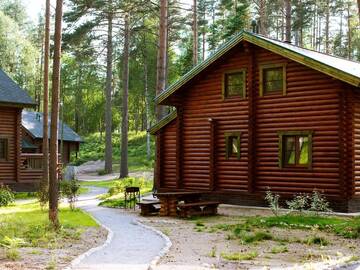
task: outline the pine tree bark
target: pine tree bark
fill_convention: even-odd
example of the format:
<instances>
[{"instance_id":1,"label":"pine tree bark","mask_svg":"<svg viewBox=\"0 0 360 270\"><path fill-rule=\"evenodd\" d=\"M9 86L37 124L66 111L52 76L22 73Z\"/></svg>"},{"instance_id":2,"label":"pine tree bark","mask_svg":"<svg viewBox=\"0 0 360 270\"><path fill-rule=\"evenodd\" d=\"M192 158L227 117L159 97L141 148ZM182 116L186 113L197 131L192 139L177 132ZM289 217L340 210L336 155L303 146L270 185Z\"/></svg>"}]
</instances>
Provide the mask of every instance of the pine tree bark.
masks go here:
<instances>
[{"instance_id":1,"label":"pine tree bark","mask_svg":"<svg viewBox=\"0 0 360 270\"><path fill-rule=\"evenodd\" d=\"M124 178L128 176L128 117L128 102L129 80L129 43L130 35L129 22L130 18L128 13L126 13L124 19L124 38L123 61L123 97L122 116L121 139L121 153L120 174L120 178Z\"/></svg>"},{"instance_id":2,"label":"pine tree bark","mask_svg":"<svg viewBox=\"0 0 360 270\"><path fill-rule=\"evenodd\" d=\"M347 17L348 39L348 54L347 56L350 61L352 57L351 50L352 46L351 42L352 44L351 22L351 14L350 10L351 8L351 4L352 3L348 2L347 11Z\"/></svg>"},{"instance_id":3,"label":"pine tree bark","mask_svg":"<svg viewBox=\"0 0 360 270\"><path fill-rule=\"evenodd\" d=\"M290 1L292 0L285 0L285 41L291 43L291 3Z\"/></svg>"},{"instance_id":4,"label":"pine tree bark","mask_svg":"<svg viewBox=\"0 0 360 270\"><path fill-rule=\"evenodd\" d=\"M39 195L40 204L43 205L48 202L49 192L49 145L48 124L48 120L49 114L48 110L49 94L49 67L50 45L50 0L46 0L45 15L45 27L44 50L44 65L43 96L43 140L42 144L43 158L43 173L42 178L39 189L40 189Z\"/></svg>"},{"instance_id":5,"label":"pine tree bark","mask_svg":"<svg viewBox=\"0 0 360 270\"><path fill-rule=\"evenodd\" d=\"M193 26L192 24L193 32L193 66L197 65L198 61L198 31L197 12L197 0L193 0Z\"/></svg>"},{"instance_id":6,"label":"pine tree bark","mask_svg":"<svg viewBox=\"0 0 360 270\"><path fill-rule=\"evenodd\" d=\"M53 68L52 81L51 124L50 149L49 178L49 219L52 225L55 229L59 229L58 208L59 193L58 164L58 130L59 110L60 88L60 79L61 57L62 24L62 16L63 0L57 0L56 3L55 26L54 41L54 53Z\"/></svg>"},{"instance_id":7,"label":"pine tree bark","mask_svg":"<svg viewBox=\"0 0 360 270\"><path fill-rule=\"evenodd\" d=\"M147 59L146 50L144 50L143 53L144 74L144 82L145 102L145 110L146 115L145 119L146 123L146 133L147 131L146 139L147 159L148 160L150 160L151 156L150 134L149 129L150 131L150 98L148 88L148 66ZM144 41L143 45L146 47L145 43L145 39L144 37Z\"/></svg>"},{"instance_id":8,"label":"pine tree bark","mask_svg":"<svg viewBox=\"0 0 360 270\"><path fill-rule=\"evenodd\" d=\"M107 15L108 26L107 33L107 56L106 79L106 85L105 94L106 98L105 103L105 171L107 174L112 173L112 96L112 67L113 61L112 57L113 53L113 20L112 5L112 1L109 1L109 9Z\"/></svg>"},{"instance_id":9,"label":"pine tree bark","mask_svg":"<svg viewBox=\"0 0 360 270\"><path fill-rule=\"evenodd\" d=\"M330 51L329 28L330 22L330 6L329 0L326 1L325 14L325 51L328 55Z\"/></svg>"},{"instance_id":10,"label":"pine tree bark","mask_svg":"<svg viewBox=\"0 0 360 270\"><path fill-rule=\"evenodd\" d=\"M360 22L360 0L357 0L358 8L359 24Z\"/></svg>"},{"instance_id":11,"label":"pine tree bark","mask_svg":"<svg viewBox=\"0 0 360 270\"><path fill-rule=\"evenodd\" d=\"M167 56L168 34L168 0L160 0L160 14L159 37L159 42L157 60L157 70L156 91L157 96L164 91L166 86L166 78ZM156 109L156 116L159 121L165 115L166 111L164 106L158 105Z\"/></svg>"},{"instance_id":12,"label":"pine tree bark","mask_svg":"<svg viewBox=\"0 0 360 270\"><path fill-rule=\"evenodd\" d=\"M260 34L265 36L267 34L266 27L266 0L259 0L259 7L260 23L259 30Z\"/></svg>"}]
</instances>

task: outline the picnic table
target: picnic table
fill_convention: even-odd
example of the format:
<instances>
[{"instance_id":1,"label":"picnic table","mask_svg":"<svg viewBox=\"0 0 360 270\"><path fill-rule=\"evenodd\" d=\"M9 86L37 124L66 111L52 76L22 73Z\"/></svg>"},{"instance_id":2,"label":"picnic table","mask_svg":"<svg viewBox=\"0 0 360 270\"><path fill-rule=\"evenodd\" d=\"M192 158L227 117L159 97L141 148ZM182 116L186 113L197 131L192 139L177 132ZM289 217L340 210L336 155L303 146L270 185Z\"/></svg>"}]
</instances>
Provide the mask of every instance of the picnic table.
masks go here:
<instances>
[{"instance_id":1,"label":"picnic table","mask_svg":"<svg viewBox=\"0 0 360 270\"><path fill-rule=\"evenodd\" d=\"M174 192L158 192L154 193L154 197L155 195L160 201L160 216L169 216L176 217L178 214L178 202L180 201L184 201L184 203L194 203L199 202L202 195L210 192L202 191L176 191Z\"/></svg>"}]
</instances>

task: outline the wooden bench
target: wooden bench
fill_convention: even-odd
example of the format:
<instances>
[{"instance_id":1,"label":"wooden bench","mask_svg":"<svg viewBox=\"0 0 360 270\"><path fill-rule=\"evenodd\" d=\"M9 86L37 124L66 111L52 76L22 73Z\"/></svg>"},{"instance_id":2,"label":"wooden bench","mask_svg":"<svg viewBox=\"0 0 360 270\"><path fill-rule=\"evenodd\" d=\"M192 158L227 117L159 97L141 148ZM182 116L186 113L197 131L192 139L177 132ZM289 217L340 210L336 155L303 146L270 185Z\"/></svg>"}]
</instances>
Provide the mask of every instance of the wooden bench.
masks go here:
<instances>
[{"instance_id":1,"label":"wooden bench","mask_svg":"<svg viewBox=\"0 0 360 270\"><path fill-rule=\"evenodd\" d=\"M220 202L214 201L198 201L200 202L188 203L182 203L178 204L178 208L181 209L179 213L180 217L186 218L197 215L216 215L217 213L217 209Z\"/></svg>"},{"instance_id":2,"label":"wooden bench","mask_svg":"<svg viewBox=\"0 0 360 270\"><path fill-rule=\"evenodd\" d=\"M144 216L148 216L156 214L159 212L160 208L156 208L155 205L160 205L160 201L142 201L137 203L138 206L139 204L141 211L141 215Z\"/></svg>"}]
</instances>

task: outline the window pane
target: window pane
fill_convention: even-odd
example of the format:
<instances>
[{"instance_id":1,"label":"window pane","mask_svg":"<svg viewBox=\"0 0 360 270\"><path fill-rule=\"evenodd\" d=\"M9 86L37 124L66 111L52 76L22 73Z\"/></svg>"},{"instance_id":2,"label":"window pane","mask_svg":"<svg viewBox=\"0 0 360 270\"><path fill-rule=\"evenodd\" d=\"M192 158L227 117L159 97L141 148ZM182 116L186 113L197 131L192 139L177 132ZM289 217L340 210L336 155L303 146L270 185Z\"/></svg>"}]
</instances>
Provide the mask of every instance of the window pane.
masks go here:
<instances>
[{"instance_id":1,"label":"window pane","mask_svg":"<svg viewBox=\"0 0 360 270\"><path fill-rule=\"evenodd\" d=\"M285 164L291 165L295 165L296 163L296 152L295 141L295 137L291 137L287 136L288 137L284 137L284 158Z\"/></svg>"},{"instance_id":2,"label":"window pane","mask_svg":"<svg viewBox=\"0 0 360 270\"><path fill-rule=\"evenodd\" d=\"M232 96L243 96L243 89L244 83L243 76L243 72L239 72L235 73L225 74L225 94L227 97Z\"/></svg>"},{"instance_id":3,"label":"window pane","mask_svg":"<svg viewBox=\"0 0 360 270\"><path fill-rule=\"evenodd\" d=\"M0 159L5 159L6 157L6 141L4 139L0 139Z\"/></svg>"},{"instance_id":4,"label":"window pane","mask_svg":"<svg viewBox=\"0 0 360 270\"><path fill-rule=\"evenodd\" d=\"M230 138L231 142L231 148L232 146L231 154L233 154L237 155L239 152L238 142L238 138L236 137L232 137Z\"/></svg>"},{"instance_id":5,"label":"window pane","mask_svg":"<svg viewBox=\"0 0 360 270\"><path fill-rule=\"evenodd\" d=\"M308 160L309 154L309 141L308 137L298 137L299 143L299 149L300 153L299 158L299 164L303 165L307 165L309 162L309 158Z\"/></svg>"},{"instance_id":6,"label":"window pane","mask_svg":"<svg viewBox=\"0 0 360 270\"><path fill-rule=\"evenodd\" d=\"M277 68L272 68L264 69L263 74L263 85L265 93L267 92L271 92L282 91L283 89L283 67L279 67Z\"/></svg>"}]
</instances>

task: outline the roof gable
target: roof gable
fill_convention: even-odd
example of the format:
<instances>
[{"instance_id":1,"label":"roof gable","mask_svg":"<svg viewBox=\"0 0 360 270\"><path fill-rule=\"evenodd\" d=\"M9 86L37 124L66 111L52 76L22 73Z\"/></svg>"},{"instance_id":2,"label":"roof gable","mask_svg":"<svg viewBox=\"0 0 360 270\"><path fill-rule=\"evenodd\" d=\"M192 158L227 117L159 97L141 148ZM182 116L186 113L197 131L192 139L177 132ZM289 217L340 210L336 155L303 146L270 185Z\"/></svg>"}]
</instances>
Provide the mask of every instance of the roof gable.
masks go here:
<instances>
[{"instance_id":1,"label":"roof gable","mask_svg":"<svg viewBox=\"0 0 360 270\"><path fill-rule=\"evenodd\" d=\"M35 106L36 104L35 103L26 91L19 87L4 71L0 69L0 103L4 103L15 104L20 105L24 107L31 106Z\"/></svg>"},{"instance_id":2,"label":"roof gable","mask_svg":"<svg viewBox=\"0 0 360 270\"><path fill-rule=\"evenodd\" d=\"M275 53L328 75L357 87L360 87L360 63L348 60L314 51L298 47L285 42L271 39L260 35L243 31L238 34L233 36L229 41L225 43L214 53L205 60L197 65L155 98L156 103L161 104L170 96L195 77L211 65L222 56L241 42L246 41Z\"/></svg>"},{"instance_id":3,"label":"roof gable","mask_svg":"<svg viewBox=\"0 0 360 270\"><path fill-rule=\"evenodd\" d=\"M43 114L38 112L34 112L23 110L22 113L22 125L30 134L33 138L38 139L42 139L43 137ZM62 123L63 125L64 129L63 130L63 137L64 141L79 142L83 142L83 139L74 131L67 125L61 121L59 121L58 128L58 136L59 140L61 139L62 135ZM50 134L50 116L49 118L49 136Z\"/></svg>"}]
</instances>

